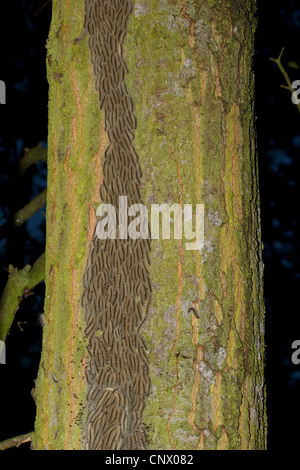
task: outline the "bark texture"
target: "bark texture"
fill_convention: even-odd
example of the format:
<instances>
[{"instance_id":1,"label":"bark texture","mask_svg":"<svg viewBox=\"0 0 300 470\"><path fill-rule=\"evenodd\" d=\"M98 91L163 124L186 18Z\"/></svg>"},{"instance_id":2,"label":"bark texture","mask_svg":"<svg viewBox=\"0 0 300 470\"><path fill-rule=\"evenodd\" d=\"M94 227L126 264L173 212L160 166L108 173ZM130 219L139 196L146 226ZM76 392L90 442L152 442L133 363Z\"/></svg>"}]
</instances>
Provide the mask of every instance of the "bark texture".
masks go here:
<instances>
[{"instance_id":1,"label":"bark texture","mask_svg":"<svg viewBox=\"0 0 300 470\"><path fill-rule=\"evenodd\" d=\"M160 1L137 1L130 20L126 44L129 88L134 101L137 124L135 145L141 161L143 175L142 198L149 203L205 204L205 244L201 251L185 251L185 240L152 240L150 275L153 289L150 313L142 330L150 352L150 375L152 391L147 401L144 417L149 429L150 449L261 449L265 448L266 430L264 378L264 309L262 287L262 272L259 197L253 103L254 80L252 64L255 23L255 1ZM198 311L199 319L189 313L192 306Z\"/></svg>"},{"instance_id":2,"label":"bark texture","mask_svg":"<svg viewBox=\"0 0 300 470\"><path fill-rule=\"evenodd\" d=\"M49 86L48 169L48 182L46 224L47 228L45 281L46 285L45 314L41 363L34 393L37 409L35 428L32 444L34 449L84 449L84 434L86 391L85 365L87 342L85 335L84 310L80 307L83 288L83 278L90 241L93 234L95 222L95 209L99 202L99 190L101 178L101 160L107 141L103 118L100 113L93 69L90 58L87 34L83 35L85 4L84 0L52 0L52 19L48 42L47 66Z\"/></svg>"}]
</instances>

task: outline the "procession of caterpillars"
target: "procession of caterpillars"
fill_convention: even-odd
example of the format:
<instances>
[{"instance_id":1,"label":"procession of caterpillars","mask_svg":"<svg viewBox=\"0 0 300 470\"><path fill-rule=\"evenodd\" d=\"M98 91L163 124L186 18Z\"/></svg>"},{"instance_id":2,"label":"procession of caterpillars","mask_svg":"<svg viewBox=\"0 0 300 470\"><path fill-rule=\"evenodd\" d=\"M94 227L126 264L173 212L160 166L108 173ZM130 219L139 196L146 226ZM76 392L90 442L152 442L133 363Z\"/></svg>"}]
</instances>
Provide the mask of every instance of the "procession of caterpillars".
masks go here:
<instances>
[{"instance_id":1,"label":"procession of caterpillars","mask_svg":"<svg viewBox=\"0 0 300 470\"><path fill-rule=\"evenodd\" d=\"M82 304L85 310L86 328L85 333L88 339L88 362L86 373L88 388L88 410L86 432L86 448L98 450L131 450L146 449L147 439L142 420L145 398L149 393L150 384L148 367L147 350L139 331L148 311L151 293L151 288L148 270L150 245L149 239L113 239L99 240L95 231L91 244L84 279L84 289ZM103 167L103 180L100 190L100 196L103 202L112 204L116 210L118 223L119 196L127 196L128 206L141 203L140 188L142 172L133 143L136 119L133 113L133 103L125 85L125 76L128 72L123 56L123 47L129 17L132 10L131 0L86 0L86 11L85 26L89 35L89 44L101 109L104 110L106 131L108 135L109 143L105 153L105 161Z\"/></svg>"}]
</instances>

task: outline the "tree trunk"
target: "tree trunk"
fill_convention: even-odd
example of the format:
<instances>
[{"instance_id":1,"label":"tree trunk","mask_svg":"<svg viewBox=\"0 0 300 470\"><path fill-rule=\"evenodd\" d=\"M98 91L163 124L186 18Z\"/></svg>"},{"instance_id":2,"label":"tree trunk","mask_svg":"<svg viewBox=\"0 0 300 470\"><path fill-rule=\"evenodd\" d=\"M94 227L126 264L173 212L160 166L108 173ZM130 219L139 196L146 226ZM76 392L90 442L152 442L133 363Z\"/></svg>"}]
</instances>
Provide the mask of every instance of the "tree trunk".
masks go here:
<instances>
[{"instance_id":1,"label":"tree trunk","mask_svg":"<svg viewBox=\"0 0 300 470\"><path fill-rule=\"evenodd\" d=\"M168 1L146 0L138 2L123 1L115 12L103 2L87 0L53 1L53 15L48 45L49 117L45 325L42 356L35 392L37 413L33 446L37 449L201 449L265 449L266 436L264 373L264 317L258 180L253 105L254 82L252 64L255 23L255 4L253 0ZM196 250L186 250L186 239L151 239L150 266L141 261L144 251L134 253L136 245L127 241L124 264L128 261L128 252L133 253L149 278L152 288L140 302L143 313L135 321L136 303L123 319L124 331L129 331L127 355L116 333L105 334L116 329L116 309L105 327L100 320L108 304L107 294L100 281L104 306L91 310L99 295L91 286L97 276L110 275L99 265L97 248L110 260L109 244L97 243L95 209L100 202L99 190L103 202L115 201L121 190L130 193L130 180L119 191L117 176L109 170L109 147L120 159L122 143L124 151L122 174L128 171L124 161L136 162L133 171L137 194L146 205L151 215L151 204L178 204L183 211L185 204L204 204L204 246ZM120 146L114 141L117 118L108 112L115 85L120 97L126 87L122 81L126 81L128 110L132 103L137 122L126 135L134 135L134 142L121 131ZM114 23L127 27L127 34L95 46L97 38L105 37L105 23L115 32ZM133 298L140 284L128 275L128 294L116 289L115 305L121 305L121 295ZM127 381L114 370L111 351L118 340L121 369L128 370ZM105 406L104 392L113 398L111 408ZM125 416L117 410L117 400L124 404ZM130 73L121 75L123 57ZM135 357L137 366L129 367L129 356ZM120 104L121 121L128 111ZM114 45L119 66L114 68ZM114 421L103 417L108 409ZM99 341L101 353L92 344ZM84 31L85 2L87 22ZM113 78L104 76L111 69ZM118 5L118 0L111 0L110 5ZM105 159L106 171L101 171ZM143 392L137 392L140 382ZM142 178L137 177L141 166Z\"/></svg>"},{"instance_id":2,"label":"tree trunk","mask_svg":"<svg viewBox=\"0 0 300 470\"><path fill-rule=\"evenodd\" d=\"M90 58L87 35L82 37L85 9L85 1L65 1L53 0L53 13L47 48L47 70L49 86L48 175L47 210L46 219L46 257L45 280L46 285L45 314L41 362L34 393L37 409L33 447L37 449L80 449L83 445L82 425L86 398L85 361L86 351L84 313L81 307L83 279L89 245L93 233L95 220L94 211L98 204L101 175L101 157L106 147L107 137L104 131L104 121L99 109L92 64Z\"/></svg>"}]
</instances>

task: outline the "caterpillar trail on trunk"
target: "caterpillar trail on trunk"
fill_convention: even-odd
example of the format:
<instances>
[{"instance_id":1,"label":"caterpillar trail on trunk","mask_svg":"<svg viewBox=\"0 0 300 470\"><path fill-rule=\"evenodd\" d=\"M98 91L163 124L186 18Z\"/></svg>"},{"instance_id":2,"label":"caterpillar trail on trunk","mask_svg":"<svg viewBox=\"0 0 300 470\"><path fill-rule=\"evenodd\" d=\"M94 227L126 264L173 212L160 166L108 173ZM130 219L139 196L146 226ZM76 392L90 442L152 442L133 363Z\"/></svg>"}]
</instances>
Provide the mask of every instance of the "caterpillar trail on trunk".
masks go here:
<instances>
[{"instance_id":1,"label":"caterpillar trail on trunk","mask_svg":"<svg viewBox=\"0 0 300 470\"><path fill-rule=\"evenodd\" d=\"M150 386L149 371L146 347L140 336L139 330L147 315L151 294L151 287L148 269L150 245L149 240L141 239L137 241L132 239L98 240L95 230L91 243L86 270L82 303L85 310L86 332L88 339L88 361L86 373L88 386L87 402L88 410L86 426L86 445L88 449L99 450L144 450L147 445L147 437L142 422L142 415L146 397L149 393ZM142 203L140 196L141 169L133 143L136 119L133 113L133 102L127 90L124 79L128 71L123 55L123 48L127 30L127 23L133 8L131 0L86 0L85 27L89 35L89 46L96 79L96 88L99 94L99 105L104 110L106 129L109 141L105 154L105 171L100 193L103 202L114 204L118 222L119 196L127 196L128 205Z\"/></svg>"}]
</instances>

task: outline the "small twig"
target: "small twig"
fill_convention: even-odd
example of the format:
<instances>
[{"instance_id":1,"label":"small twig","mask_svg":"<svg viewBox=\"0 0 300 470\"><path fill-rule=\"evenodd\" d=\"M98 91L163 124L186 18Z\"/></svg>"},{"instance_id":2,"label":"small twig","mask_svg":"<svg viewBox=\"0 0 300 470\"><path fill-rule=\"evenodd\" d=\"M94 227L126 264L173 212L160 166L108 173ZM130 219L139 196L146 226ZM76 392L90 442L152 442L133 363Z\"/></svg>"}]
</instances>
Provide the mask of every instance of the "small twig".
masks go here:
<instances>
[{"instance_id":1,"label":"small twig","mask_svg":"<svg viewBox=\"0 0 300 470\"><path fill-rule=\"evenodd\" d=\"M18 321L17 323L18 327L21 332L24 332L24 329L20 326L23 325L27 324L27 321Z\"/></svg>"},{"instance_id":2,"label":"small twig","mask_svg":"<svg viewBox=\"0 0 300 470\"><path fill-rule=\"evenodd\" d=\"M13 223L13 227L19 227L32 216L35 212L39 210L46 204L47 191L46 189L43 191L22 208L3 224L0 227L0 240L7 237L11 229ZM45 217L45 212L43 211L40 213Z\"/></svg>"},{"instance_id":3,"label":"small twig","mask_svg":"<svg viewBox=\"0 0 300 470\"><path fill-rule=\"evenodd\" d=\"M43 10L51 0L46 0L42 5L34 14L34 16L36 16L42 12Z\"/></svg>"},{"instance_id":4,"label":"small twig","mask_svg":"<svg viewBox=\"0 0 300 470\"><path fill-rule=\"evenodd\" d=\"M279 58L270 58L271 61L275 62L278 66L284 77L288 85L288 89L294 91L290 80L289 77L282 64L281 59L285 48L283 47L278 57Z\"/></svg>"},{"instance_id":5,"label":"small twig","mask_svg":"<svg viewBox=\"0 0 300 470\"><path fill-rule=\"evenodd\" d=\"M20 160L19 162L19 166L21 177L27 169L29 167L33 164L38 162L39 161L46 161L47 159L47 149L43 147L43 146L40 142L36 147L29 149L30 148L25 148L24 150L24 154Z\"/></svg>"},{"instance_id":6,"label":"small twig","mask_svg":"<svg viewBox=\"0 0 300 470\"><path fill-rule=\"evenodd\" d=\"M286 81L287 85L288 86L282 85L281 86L281 87L287 89L293 94L295 90L292 86L289 76L284 67L282 64L281 59L285 48L283 47L278 57L279 58L270 58L270 60L276 63L279 69L283 75ZM297 106L300 113L300 102Z\"/></svg>"},{"instance_id":7,"label":"small twig","mask_svg":"<svg viewBox=\"0 0 300 470\"><path fill-rule=\"evenodd\" d=\"M29 433L25 434L8 439L4 441L0 442L0 450L5 450L14 447L19 447L20 445L31 441L31 436L33 435L33 431Z\"/></svg>"},{"instance_id":8,"label":"small twig","mask_svg":"<svg viewBox=\"0 0 300 470\"><path fill-rule=\"evenodd\" d=\"M33 215L33 214L44 206L46 202L47 191L46 189L43 191L22 208L13 216L14 224L15 227L19 227L21 225Z\"/></svg>"}]
</instances>

